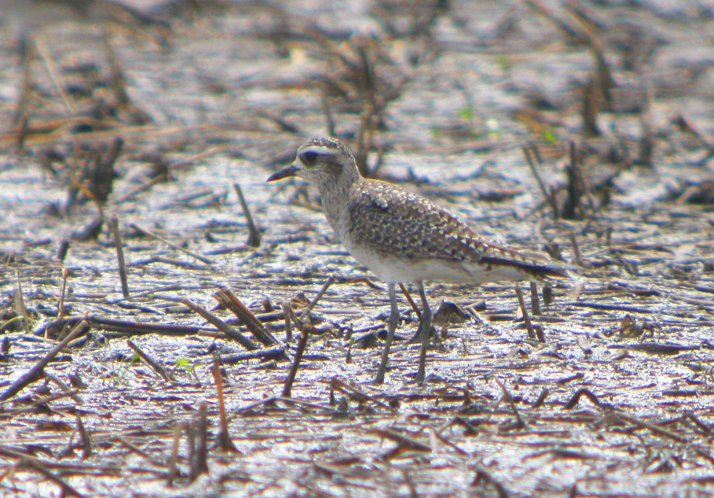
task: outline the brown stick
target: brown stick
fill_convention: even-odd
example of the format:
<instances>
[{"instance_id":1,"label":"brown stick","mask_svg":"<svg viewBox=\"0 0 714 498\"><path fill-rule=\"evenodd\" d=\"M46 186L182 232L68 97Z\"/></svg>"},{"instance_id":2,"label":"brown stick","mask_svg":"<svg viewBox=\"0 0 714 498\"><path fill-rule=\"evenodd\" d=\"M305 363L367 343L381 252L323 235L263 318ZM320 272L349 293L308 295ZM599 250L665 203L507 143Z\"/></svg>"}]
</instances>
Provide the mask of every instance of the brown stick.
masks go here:
<instances>
[{"instance_id":1,"label":"brown stick","mask_svg":"<svg viewBox=\"0 0 714 498\"><path fill-rule=\"evenodd\" d=\"M541 315L540 304L538 294L538 289L536 283L531 281L530 284L530 291L532 310L534 315L537 316Z\"/></svg>"},{"instance_id":2,"label":"brown stick","mask_svg":"<svg viewBox=\"0 0 714 498\"><path fill-rule=\"evenodd\" d=\"M334 283L335 279L334 277L330 277L325 283L320 290L317 295L312 299L308 305L302 312L299 318L307 317L312 310L318 302L324 295L330 286Z\"/></svg>"},{"instance_id":3,"label":"brown stick","mask_svg":"<svg viewBox=\"0 0 714 498\"><path fill-rule=\"evenodd\" d=\"M307 329L303 328L301 331L301 335L289 374L285 381L282 393L282 397L289 398L291 395L291 389L298 371L300 362L303 356L308 341L309 333Z\"/></svg>"},{"instance_id":4,"label":"brown stick","mask_svg":"<svg viewBox=\"0 0 714 498\"><path fill-rule=\"evenodd\" d=\"M409 304L415 312L418 322L421 322L421 312L409 293L403 283L398 283L399 287Z\"/></svg>"},{"instance_id":5,"label":"brown stick","mask_svg":"<svg viewBox=\"0 0 714 498\"><path fill-rule=\"evenodd\" d=\"M90 435L85 426L78 412L75 415L78 430L82 444L82 458L85 459L92 455L92 443Z\"/></svg>"},{"instance_id":6,"label":"brown stick","mask_svg":"<svg viewBox=\"0 0 714 498\"><path fill-rule=\"evenodd\" d=\"M62 490L62 496L71 496L80 497L84 496L74 488L52 472L42 464L39 460L27 458L18 463L21 466L35 470L44 476L44 477L58 485Z\"/></svg>"},{"instance_id":7,"label":"brown stick","mask_svg":"<svg viewBox=\"0 0 714 498\"><path fill-rule=\"evenodd\" d=\"M29 332L28 328L30 321L30 316L25 304L19 270L16 271L17 286L15 290L14 297L14 310L16 314L22 317L23 329L27 332Z\"/></svg>"},{"instance_id":8,"label":"brown stick","mask_svg":"<svg viewBox=\"0 0 714 498\"><path fill-rule=\"evenodd\" d=\"M169 241L163 237L149 230L138 225L132 223L131 226L132 228L143 235L151 237L156 239L183 253L188 255L206 264L213 265L214 263L211 259L196 253L188 250L176 244Z\"/></svg>"},{"instance_id":9,"label":"brown stick","mask_svg":"<svg viewBox=\"0 0 714 498\"><path fill-rule=\"evenodd\" d=\"M127 343L130 348L138 354L140 358L167 382L176 382L175 378L161 365L152 358L135 344L131 340L127 340Z\"/></svg>"},{"instance_id":10,"label":"brown stick","mask_svg":"<svg viewBox=\"0 0 714 498\"><path fill-rule=\"evenodd\" d=\"M405 446L412 450L418 451L431 452L432 450L431 446L407 435L390 428L384 429L375 429L374 432L397 443L401 446Z\"/></svg>"},{"instance_id":11,"label":"brown stick","mask_svg":"<svg viewBox=\"0 0 714 498\"><path fill-rule=\"evenodd\" d=\"M214 351L212 372L216 388L219 412L220 427L218 435L218 443L222 450L226 452L239 452L231 440L228 428L228 424L223 389L223 380L220 369L221 365L217 355Z\"/></svg>"},{"instance_id":12,"label":"brown stick","mask_svg":"<svg viewBox=\"0 0 714 498\"><path fill-rule=\"evenodd\" d=\"M288 303L283 303L283 308L285 327L285 340L288 344L292 339L292 321L290 316L292 311Z\"/></svg>"},{"instance_id":13,"label":"brown stick","mask_svg":"<svg viewBox=\"0 0 714 498\"><path fill-rule=\"evenodd\" d=\"M207 432L208 427L207 418L207 403L204 401L199 404L199 410L196 418L194 430L194 436L197 432L198 441L194 440L195 448L192 460L192 467L191 476L193 480L201 474L208 474L208 459Z\"/></svg>"},{"instance_id":14,"label":"brown stick","mask_svg":"<svg viewBox=\"0 0 714 498\"><path fill-rule=\"evenodd\" d=\"M89 323L110 331L133 335L150 334L161 334L174 336L183 335L194 335L201 332L201 328L193 326L164 324L144 322L138 322L100 317L93 316L86 319Z\"/></svg>"},{"instance_id":15,"label":"brown stick","mask_svg":"<svg viewBox=\"0 0 714 498\"><path fill-rule=\"evenodd\" d=\"M234 364L240 362L240 361L253 360L257 359L263 361L270 359L273 360L284 361L287 357L286 352L285 354L286 346L284 345L280 345L245 353L225 354L221 356L221 362L224 364Z\"/></svg>"},{"instance_id":16,"label":"brown stick","mask_svg":"<svg viewBox=\"0 0 714 498\"><path fill-rule=\"evenodd\" d=\"M0 401L6 400L12 397L28 385L38 379L46 365L53 360L56 355L65 348L68 344L82 333L87 331L84 329L88 326L87 321L83 320L76 325L62 341L53 348L29 370L8 387L0 396Z\"/></svg>"},{"instance_id":17,"label":"brown stick","mask_svg":"<svg viewBox=\"0 0 714 498\"><path fill-rule=\"evenodd\" d=\"M618 412L613 415L622 420L633 424L640 427L645 428L658 435L683 443L687 441L686 438L669 430L641 419L634 416Z\"/></svg>"},{"instance_id":18,"label":"brown stick","mask_svg":"<svg viewBox=\"0 0 714 498\"><path fill-rule=\"evenodd\" d=\"M602 410L603 406L599 400L596 395L589 390L585 388L579 388L573 395L570 399L564 406L565 409L571 409L575 407L579 402L582 396L586 397L594 404Z\"/></svg>"},{"instance_id":19,"label":"brown stick","mask_svg":"<svg viewBox=\"0 0 714 498\"><path fill-rule=\"evenodd\" d=\"M61 389L70 396L71 396L74 401L81 404L83 402L81 398L76 394L76 390L71 388L64 382L58 378L54 375L48 372L44 372L45 378L57 385Z\"/></svg>"},{"instance_id":20,"label":"brown stick","mask_svg":"<svg viewBox=\"0 0 714 498\"><path fill-rule=\"evenodd\" d=\"M66 286L69 273L68 269L62 264L62 283L59 301L58 300L57 318L62 318L65 298L66 292Z\"/></svg>"},{"instance_id":21,"label":"brown stick","mask_svg":"<svg viewBox=\"0 0 714 498\"><path fill-rule=\"evenodd\" d=\"M250 339L234 329L214 315L209 312L202 307L194 303L187 299L178 300L231 338L239 342L242 346L251 351L258 349L258 346L253 343Z\"/></svg>"},{"instance_id":22,"label":"brown stick","mask_svg":"<svg viewBox=\"0 0 714 498\"><path fill-rule=\"evenodd\" d=\"M217 300L220 304L230 310L248 329L258 341L267 346L272 346L280 343L264 326L243 302L227 288L222 288L213 294L213 298Z\"/></svg>"},{"instance_id":23,"label":"brown stick","mask_svg":"<svg viewBox=\"0 0 714 498\"><path fill-rule=\"evenodd\" d=\"M125 260L124 256L123 245L119 228L119 223L116 216L112 216L110 220L110 225L114 239L116 248L119 274L123 297L128 299L129 293L127 275Z\"/></svg>"},{"instance_id":24,"label":"brown stick","mask_svg":"<svg viewBox=\"0 0 714 498\"><path fill-rule=\"evenodd\" d=\"M169 458L167 477L167 486L172 488L174 480L178 474L179 445L180 445L181 434L186 430L185 424L179 424L175 427L171 450L171 454Z\"/></svg>"},{"instance_id":25,"label":"brown stick","mask_svg":"<svg viewBox=\"0 0 714 498\"><path fill-rule=\"evenodd\" d=\"M538 159L537 149L533 150L528 146L523 146L522 150L530 168L544 197L545 201L550 205L553 212L553 216L556 221L559 217L559 211L557 203L553 195L549 192L540 176L540 175L536 167L535 159L531 156L533 151Z\"/></svg>"},{"instance_id":26,"label":"brown stick","mask_svg":"<svg viewBox=\"0 0 714 498\"><path fill-rule=\"evenodd\" d=\"M245 199L240 186L238 183L234 183L233 186L243 210L246 220L249 232L249 236L247 241L247 245L253 247L260 247L261 238L260 233L255 224L249 207Z\"/></svg>"},{"instance_id":27,"label":"brown stick","mask_svg":"<svg viewBox=\"0 0 714 498\"><path fill-rule=\"evenodd\" d=\"M524 297L519 285L515 285L515 290L518 298L519 304L524 320L528 333L528 337L531 339L537 339L541 342L545 342L541 331L541 334L537 334L535 329L531 321L525 305Z\"/></svg>"}]
</instances>

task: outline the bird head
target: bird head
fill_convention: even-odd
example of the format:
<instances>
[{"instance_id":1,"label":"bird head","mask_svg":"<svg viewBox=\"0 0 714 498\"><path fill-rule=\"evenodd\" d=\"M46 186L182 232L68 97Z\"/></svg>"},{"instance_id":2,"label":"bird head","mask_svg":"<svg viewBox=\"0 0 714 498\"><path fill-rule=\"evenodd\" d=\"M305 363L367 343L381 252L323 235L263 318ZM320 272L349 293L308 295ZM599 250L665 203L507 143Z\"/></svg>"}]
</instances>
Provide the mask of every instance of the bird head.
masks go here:
<instances>
[{"instance_id":1,"label":"bird head","mask_svg":"<svg viewBox=\"0 0 714 498\"><path fill-rule=\"evenodd\" d=\"M341 183L345 180L348 184L360 177L359 176L354 157L350 150L340 140L333 138L316 138L308 141L299 147L294 162L289 166L277 172L268 178L266 182L272 182L284 178L296 176L319 186L325 183Z\"/></svg>"}]
</instances>

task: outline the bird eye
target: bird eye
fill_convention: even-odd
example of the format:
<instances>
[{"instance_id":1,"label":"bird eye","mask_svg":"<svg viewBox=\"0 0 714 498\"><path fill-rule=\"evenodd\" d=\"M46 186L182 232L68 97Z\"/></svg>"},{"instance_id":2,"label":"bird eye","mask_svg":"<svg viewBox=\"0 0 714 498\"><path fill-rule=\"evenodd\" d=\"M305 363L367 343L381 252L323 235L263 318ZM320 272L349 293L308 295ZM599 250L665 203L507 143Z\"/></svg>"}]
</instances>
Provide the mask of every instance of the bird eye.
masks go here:
<instances>
[{"instance_id":1,"label":"bird eye","mask_svg":"<svg viewBox=\"0 0 714 498\"><path fill-rule=\"evenodd\" d=\"M317 159L318 153L313 151L306 151L301 154L300 155L300 159L302 163L308 166L313 165Z\"/></svg>"}]
</instances>

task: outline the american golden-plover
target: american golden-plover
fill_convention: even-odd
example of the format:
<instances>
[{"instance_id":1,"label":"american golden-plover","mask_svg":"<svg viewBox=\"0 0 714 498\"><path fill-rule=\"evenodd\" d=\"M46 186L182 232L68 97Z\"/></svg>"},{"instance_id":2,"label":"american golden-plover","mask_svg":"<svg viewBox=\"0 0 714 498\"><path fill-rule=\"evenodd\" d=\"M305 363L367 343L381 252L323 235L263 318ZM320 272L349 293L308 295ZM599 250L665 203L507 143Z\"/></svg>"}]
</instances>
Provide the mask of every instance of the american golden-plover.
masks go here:
<instances>
[{"instance_id":1,"label":"american golden-plover","mask_svg":"<svg viewBox=\"0 0 714 498\"><path fill-rule=\"evenodd\" d=\"M294 164L268 177L269 182L296 175L317 187L326 217L340 241L356 260L368 268L379 278L387 283L391 309L388 321L388 333L375 382L384 382L389 353L399 319L395 288L397 283L414 283L417 287L423 307L422 319L418 331L421 344L417 382L422 383L425 377L425 361L432 316L422 282L431 281L480 284L495 281L538 279L545 277L567 277L567 272L541 255L528 254L486 240L453 214L423 197L387 182L365 178L359 173L353 154L341 141L333 138L315 138L299 146Z\"/></svg>"}]
</instances>

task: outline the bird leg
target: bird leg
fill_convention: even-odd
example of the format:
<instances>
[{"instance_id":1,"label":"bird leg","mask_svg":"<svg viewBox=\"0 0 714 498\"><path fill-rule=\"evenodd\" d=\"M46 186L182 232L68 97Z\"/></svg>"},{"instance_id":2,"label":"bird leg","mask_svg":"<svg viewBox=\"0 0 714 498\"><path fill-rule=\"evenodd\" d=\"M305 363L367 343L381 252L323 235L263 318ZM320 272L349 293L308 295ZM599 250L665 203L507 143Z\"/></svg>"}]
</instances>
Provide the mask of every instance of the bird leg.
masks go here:
<instances>
[{"instance_id":1,"label":"bird leg","mask_svg":"<svg viewBox=\"0 0 714 498\"><path fill-rule=\"evenodd\" d=\"M374 381L375 383L382 384L384 381L388 360L389 353L394 337L396 328L400 317L396 299L395 283L388 283L388 289L390 301L390 314L388 320L388 333L382 354L380 365L377 375Z\"/></svg>"},{"instance_id":2,"label":"bird leg","mask_svg":"<svg viewBox=\"0 0 714 498\"><path fill-rule=\"evenodd\" d=\"M426 354L429 341L432 322L432 313L428 303L422 282L417 282L417 285L422 303L423 311L417 335L421 339L421 343L418 368L416 379L418 384L423 384L425 379L425 372Z\"/></svg>"}]
</instances>

